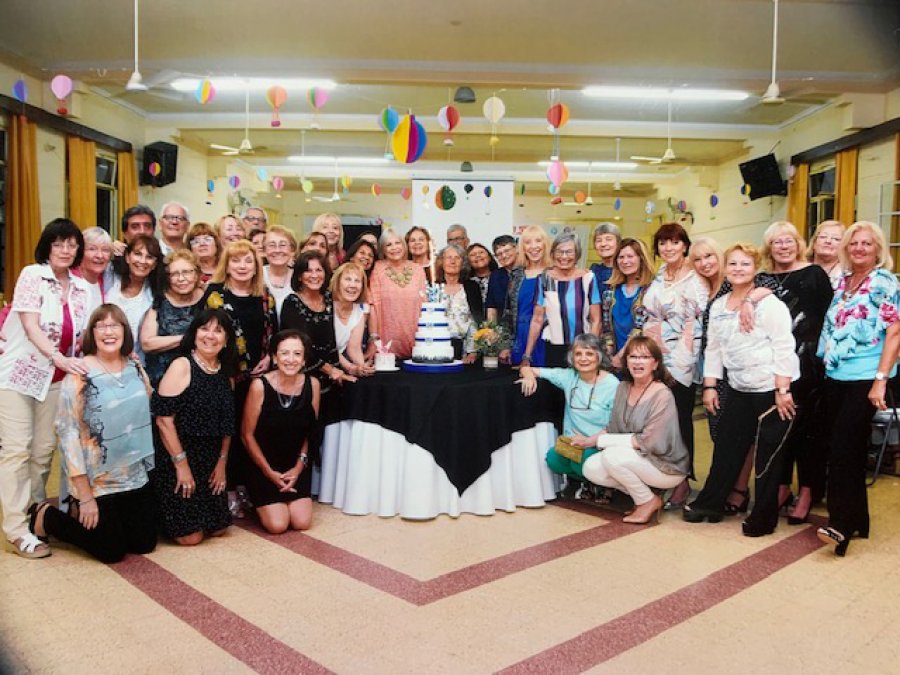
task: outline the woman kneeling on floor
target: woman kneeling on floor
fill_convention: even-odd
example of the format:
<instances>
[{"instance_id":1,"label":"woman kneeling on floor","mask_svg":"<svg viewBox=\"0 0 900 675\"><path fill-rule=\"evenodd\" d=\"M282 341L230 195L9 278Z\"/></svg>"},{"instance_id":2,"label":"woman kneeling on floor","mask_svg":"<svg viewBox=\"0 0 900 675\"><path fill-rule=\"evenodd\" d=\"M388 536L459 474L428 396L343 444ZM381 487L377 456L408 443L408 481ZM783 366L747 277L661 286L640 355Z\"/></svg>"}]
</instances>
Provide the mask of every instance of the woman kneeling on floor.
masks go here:
<instances>
[{"instance_id":1,"label":"woman kneeling on floor","mask_svg":"<svg viewBox=\"0 0 900 675\"><path fill-rule=\"evenodd\" d=\"M32 508L31 530L38 538L50 535L81 548L102 562L115 563L129 553L145 554L153 550L157 542L154 495L148 481L148 470L153 469L153 447L150 413L150 383L142 368L128 357L133 350L134 342L126 315L117 305L103 304L90 316L83 338L84 363L88 369L87 375L68 374L62 384L56 425L69 485L71 507L67 514L47 503Z\"/></svg>"},{"instance_id":2,"label":"woman kneeling on floor","mask_svg":"<svg viewBox=\"0 0 900 675\"><path fill-rule=\"evenodd\" d=\"M628 493L635 505L634 511L622 520L627 523L646 524L661 510L662 500L652 489L662 490L674 488L684 481L690 470L689 453L681 435L674 396L669 386L671 377L663 364L660 347L652 338L636 336L629 339L622 351L625 363L624 380L618 385L607 432L598 436L597 445L601 450L584 461L583 471L585 478L598 485L615 488Z\"/></svg>"}]
</instances>

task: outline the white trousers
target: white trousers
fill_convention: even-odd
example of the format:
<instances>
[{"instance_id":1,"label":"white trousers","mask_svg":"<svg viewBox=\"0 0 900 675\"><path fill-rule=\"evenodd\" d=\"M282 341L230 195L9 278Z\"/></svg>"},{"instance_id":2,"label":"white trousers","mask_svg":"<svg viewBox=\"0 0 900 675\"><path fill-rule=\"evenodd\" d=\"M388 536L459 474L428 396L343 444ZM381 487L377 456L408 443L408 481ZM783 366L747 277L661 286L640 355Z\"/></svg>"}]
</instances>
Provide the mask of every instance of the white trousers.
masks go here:
<instances>
[{"instance_id":1,"label":"white trousers","mask_svg":"<svg viewBox=\"0 0 900 675\"><path fill-rule=\"evenodd\" d=\"M684 480L686 476L679 474L667 474L659 470L647 459L639 454L634 448L620 445L615 445L606 448L588 458L583 465L583 474L591 483L624 491L630 496L637 506L650 501L653 497L651 487L662 489L674 488Z\"/></svg>"},{"instance_id":2,"label":"white trousers","mask_svg":"<svg viewBox=\"0 0 900 675\"><path fill-rule=\"evenodd\" d=\"M11 390L0 390L0 505L3 511L2 528L8 540L13 541L28 533L26 512L31 503L38 503L46 499L46 485L56 444L55 421L61 382L52 384L43 402Z\"/></svg>"}]
</instances>

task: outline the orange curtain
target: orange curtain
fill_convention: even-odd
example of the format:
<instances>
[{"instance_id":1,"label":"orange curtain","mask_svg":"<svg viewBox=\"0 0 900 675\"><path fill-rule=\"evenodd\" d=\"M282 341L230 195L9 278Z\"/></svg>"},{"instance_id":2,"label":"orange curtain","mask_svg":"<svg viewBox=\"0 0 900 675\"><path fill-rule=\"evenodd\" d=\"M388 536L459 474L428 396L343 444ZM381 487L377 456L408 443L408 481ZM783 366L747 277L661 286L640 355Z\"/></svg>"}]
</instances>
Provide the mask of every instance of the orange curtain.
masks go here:
<instances>
[{"instance_id":1,"label":"orange curtain","mask_svg":"<svg viewBox=\"0 0 900 675\"><path fill-rule=\"evenodd\" d=\"M900 216L894 215L891 218L891 235L890 242L900 242ZM900 133L895 135L895 181L900 181ZM895 184L893 191L892 210L895 213L900 212L900 186ZM894 255L894 268L895 274L900 268L900 255Z\"/></svg>"},{"instance_id":2,"label":"orange curtain","mask_svg":"<svg viewBox=\"0 0 900 675\"><path fill-rule=\"evenodd\" d=\"M835 219L840 221L849 226L855 221L857 185L858 162L859 150L857 146L837 153L836 158L836 178Z\"/></svg>"},{"instance_id":3,"label":"orange curtain","mask_svg":"<svg viewBox=\"0 0 900 675\"><path fill-rule=\"evenodd\" d=\"M789 181L788 198L788 210L787 217L788 221L794 224L802 238L808 238L808 224L807 220L808 204L809 163L802 163L796 166L793 178Z\"/></svg>"},{"instance_id":4,"label":"orange curtain","mask_svg":"<svg viewBox=\"0 0 900 675\"><path fill-rule=\"evenodd\" d=\"M36 144L36 125L20 115L11 115L8 142L8 172L6 204L6 255L5 278L6 299L10 301L19 273L23 267L34 262L34 251L42 229L40 210Z\"/></svg>"},{"instance_id":5,"label":"orange curtain","mask_svg":"<svg viewBox=\"0 0 900 675\"><path fill-rule=\"evenodd\" d=\"M118 217L119 222L127 209L137 204L139 199L138 192L138 185L136 161L132 152L117 152L117 203Z\"/></svg>"},{"instance_id":6,"label":"orange curtain","mask_svg":"<svg viewBox=\"0 0 900 675\"><path fill-rule=\"evenodd\" d=\"M96 160L95 143L72 136L67 136L68 214L69 218L83 230L87 228L96 226L97 203L96 194Z\"/></svg>"}]
</instances>

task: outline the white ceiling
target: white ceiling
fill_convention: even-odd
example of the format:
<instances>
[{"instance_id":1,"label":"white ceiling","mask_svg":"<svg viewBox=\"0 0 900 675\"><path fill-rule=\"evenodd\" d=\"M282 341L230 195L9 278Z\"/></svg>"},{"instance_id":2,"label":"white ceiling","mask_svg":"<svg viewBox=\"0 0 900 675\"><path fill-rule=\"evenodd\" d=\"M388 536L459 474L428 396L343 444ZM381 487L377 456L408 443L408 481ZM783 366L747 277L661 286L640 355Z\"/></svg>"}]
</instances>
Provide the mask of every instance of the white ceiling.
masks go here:
<instances>
[{"instance_id":1,"label":"white ceiling","mask_svg":"<svg viewBox=\"0 0 900 675\"><path fill-rule=\"evenodd\" d=\"M536 161L549 157L554 144L545 117L553 87L572 115L561 136L561 156L567 160L609 160L615 158L615 137L621 138L622 159L634 154L658 156L666 149L666 103L588 99L579 90L589 84L745 89L753 95L744 102L718 104L678 103L673 106L672 145L680 161L672 164L642 167L631 181L635 184L694 165L714 164L742 156L745 139L766 134L848 92L887 92L900 84L900 3L895 0L780 0L778 80L787 102L779 106L762 105L759 98L770 80L773 1L765 0L457 0L453 2L346 0L315 1L142 0L140 8L140 68L145 80L161 84L147 93L127 93L123 88L132 70L132 2L128 0L1 0L0 60L46 80L61 71L147 116L148 125L169 129L190 146L205 150L210 143L238 146L244 135L244 95L219 93L211 104L200 106L192 93L179 94L166 85L176 74L257 76L330 78L338 83L327 104L315 115L303 91L292 91L282 111L282 127L273 130L263 92L252 96L250 137L258 151L247 161L275 168L300 150L300 129L320 128L305 135L308 155L382 155L386 138L375 123L378 112L387 105L414 112L429 132L429 145L418 167L459 165L460 160L534 174ZM474 87L477 103L456 105L462 116L453 147L444 146L435 115L461 83ZM481 111L483 100L494 93L505 101L507 113L498 128L499 144L489 145L491 130Z\"/></svg>"}]
</instances>

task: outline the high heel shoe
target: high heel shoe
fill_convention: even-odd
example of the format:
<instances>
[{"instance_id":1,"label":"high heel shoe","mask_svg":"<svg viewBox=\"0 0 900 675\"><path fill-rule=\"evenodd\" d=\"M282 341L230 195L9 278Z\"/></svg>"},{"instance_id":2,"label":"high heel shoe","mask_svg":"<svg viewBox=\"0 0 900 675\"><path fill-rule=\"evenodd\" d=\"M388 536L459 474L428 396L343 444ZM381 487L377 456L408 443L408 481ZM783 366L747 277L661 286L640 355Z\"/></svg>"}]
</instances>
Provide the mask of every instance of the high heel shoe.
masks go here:
<instances>
[{"instance_id":1,"label":"high heel shoe","mask_svg":"<svg viewBox=\"0 0 900 675\"><path fill-rule=\"evenodd\" d=\"M662 508L666 511L677 510L684 507L691 495L691 491L689 483L686 478L683 482L676 486L668 500L666 500Z\"/></svg>"},{"instance_id":2,"label":"high heel shoe","mask_svg":"<svg viewBox=\"0 0 900 675\"><path fill-rule=\"evenodd\" d=\"M788 515L787 520L788 524L794 526L803 524L808 522L809 518L809 509L807 509L807 512L801 517L792 514Z\"/></svg>"},{"instance_id":3,"label":"high heel shoe","mask_svg":"<svg viewBox=\"0 0 900 675\"><path fill-rule=\"evenodd\" d=\"M780 511L785 508L793 504L794 498L793 492L789 491L784 499L781 500L778 505L778 510Z\"/></svg>"},{"instance_id":4,"label":"high heel shoe","mask_svg":"<svg viewBox=\"0 0 900 675\"><path fill-rule=\"evenodd\" d=\"M717 523L722 521L724 516L721 512L695 507L692 505L685 505L682 514L684 521L692 523L700 523L706 520L711 523Z\"/></svg>"},{"instance_id":5,"label":"high heel shoe","mask_svg":"<svg viewBox=\"0 0 900 675\"><path fill-rule=\"evenodd\" d=\"M826 544L835 545L834 554L840 557L844 557L849 546L850 538L845 536L833 527L819 527L816 533L819 540Z\"/></svg>"},{"instance_id":6,"label":"high heel shoe","mask_svg":"<svg viewBox=\"0 0 900 675\"><path fill-rule=\"evenodd\" d=\"M749 537L759 537L768 535L774 533L774 528L764 528L754 524L749 519L742 522L742 529L743 535Z\"/></svg>"},{"instance_id":7,"label":"high heel shoe","mask_svg":"<svg viewBox=\"0 0 900 675\"><path fill-rule=\"evenodd\" d=\"M632 524L647 524L653 519L659 522L660 513L663 505L662 501L659 497L654 495L650 501L636 507L632 513L623 518L622 522Z\"/></svg>"},{"instance_id":8,"label":"high heel shoe","mask_svg":"<svg viewBox=\"0 0 900 675\"><path fill-rule=\"evenodd\" d=\"M750 489L740 490L733 488L731 492L733 494L741 495L742 497L741 501L737 504L726 502L724 509L725 515L734 515L740 513L745 513L748 511L750 500Z\"/></svg>"}]
</instances>

